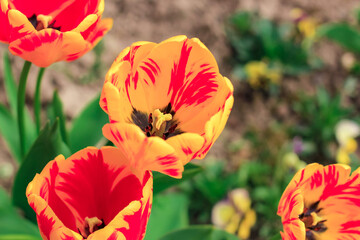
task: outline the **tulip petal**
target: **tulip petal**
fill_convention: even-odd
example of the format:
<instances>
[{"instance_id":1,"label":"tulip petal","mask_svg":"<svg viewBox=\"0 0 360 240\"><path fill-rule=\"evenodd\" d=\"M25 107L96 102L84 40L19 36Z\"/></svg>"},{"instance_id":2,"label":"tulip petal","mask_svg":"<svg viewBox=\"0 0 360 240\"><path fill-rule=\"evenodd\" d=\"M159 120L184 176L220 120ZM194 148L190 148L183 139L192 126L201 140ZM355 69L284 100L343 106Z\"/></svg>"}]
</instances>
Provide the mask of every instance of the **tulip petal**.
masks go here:
<instances>
[{"instance_id":1,"label":"tulip petal","mask_svg":"<svg viewBox=\"0 0 360 240\"><path fill-rule=\"evenodd\" d=\"M11 42L23 37L30 35L36 32L35 28L34 27L27 18L24 14L17 10L13 9L9 9L8 12L8 20L10 25L11 31L10 29L9 41Z\"/></svg>"},{"instance_id":2,"label":"tulip petal","mask_svg":"<svg viewBox=\"0 0 360 240\"><path fill-rule=\"evenodd\" d=\"M174 148L173 148L162 139L158 137L153 137L147 138L142 130L135 125L123 123L112 123L104 125L103 129L104 136L115 144L119 148L128 153L133 171L145 172L145 170L149 170L158 171L176 178L181 178L183 170L183 166L181 161L175 154Z\"/></svg>"},{"instance_id":3,"label":"tulip petal","mask_svg":"<svg viewBox=\"0 0 360 240\"><path fill-rule=\"evenodd\" d=\"M86 46L86 43L82 37L81 34L73 32L67 32L63 33L53 29L46 29L27 35L10 43L9 50L15 55L19 55L24 59L32 62L40 67L46 67L50 65L54 62L65 60L70 61L76 59L82 52Z\"/></svg>"},{"instance_id":4,"label":"tulip petal","mask_svg":"<svg viewBox=\"0 0 360 240\"><path fill-rule=\"evenodd\" d=\"M39 15L39 14L55 16L61 11L63 10L76 1L74 0L69 0L65 1L61 0L53 0L50 2L46 0L34 0L30 1L26 0L11 0L10 5L12 9L16 9L23 13L28 18L35 14L35 15Z\"/></svg>"},{"instance_id":5,"label":"tulip petal","mask_svg":"<svg viewBox=\"0 0 360 240\"><path fill-rule=\"evenodd\" d=\"M0 32L0 42L8 43L9 42L10 30L9 23L7 15L8 9L8 0L1 0L0 3L0 22L2 26L1 25Z\"/></svg>"},{"instance_id":6,"label":"tulip petal","mask_svg":"<svg viewBox=\"0 0 360 240\"><path fill-rule=\"evenodd\" d=\"M232 95L229 95L229 97L226 101L225 103L219 111L213 116L210 119L206 124L205 127L205 135L204 133L205 141L204 145L202 148L198 153L195 158L201 159L205 157L207 153L210 149L225 127L227 121L233 105L234 99Z\"/></svg>"},{"instance_id":7,"label":"tulip petal","mask_svg":"<svg viewBox=\"0 0 360 240\"><path fill-rule=\"evenodd\" d=\"M55 19L56 21L54 27L61 27L62 32L70 31L76 28L88 15L95 14L101 17L104 7L104 0L75 0L69 5L56 15Z\"/></svg>"},{"instance_id":8,"label":"tulip petal","mask_svg":"<svg viewBox=\"0 0 360 240\"><path fill-rule=\"evenodd\" d=\"M186 164L193 159L194 159L198 152L203 146L205 141L204 138L197 134L193 133L185 133L177 135L176 135L167 139L166 142L167 143L172 146L179 155L179 157L182 161L183 166L184 165Z\"/></svg>"}]
</instances>

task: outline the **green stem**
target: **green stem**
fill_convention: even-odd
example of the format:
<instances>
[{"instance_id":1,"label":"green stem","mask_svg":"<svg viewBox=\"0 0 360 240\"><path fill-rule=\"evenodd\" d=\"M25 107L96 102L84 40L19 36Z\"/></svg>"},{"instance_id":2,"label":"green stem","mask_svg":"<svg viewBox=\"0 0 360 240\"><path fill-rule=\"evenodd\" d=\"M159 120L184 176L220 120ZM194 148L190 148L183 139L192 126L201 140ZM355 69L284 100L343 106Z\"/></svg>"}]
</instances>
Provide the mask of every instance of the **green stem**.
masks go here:
<instances>
[{"instance_id":1,"label":"green stem","mask_svg":"<svg viewBox=\"0 0 360 240\"><path fill-rule=\"evenodd\" d=\"M36 87L35 91L34 100L34 111L36 126L37 134L39 134L41 126L41 118L40 114L41 110L41 83L45 69L46 68L40 68L37 79Z\"/></svg>"},{"instance_id":2,"label":"green stem","mask_svg":"<svg viewBox=\"0 0 360 240\"><path fill-rule=\"evenodd\" d=\"M20 77L17 95L17 117L19 133L20 145L20 151L22 159L25 155L25 141L26 137L25 134L24 117L25 97L26 88L26 84L29 71L31 66L31 62L27 61L24 64Z\"/></svg>"}]
</instances>

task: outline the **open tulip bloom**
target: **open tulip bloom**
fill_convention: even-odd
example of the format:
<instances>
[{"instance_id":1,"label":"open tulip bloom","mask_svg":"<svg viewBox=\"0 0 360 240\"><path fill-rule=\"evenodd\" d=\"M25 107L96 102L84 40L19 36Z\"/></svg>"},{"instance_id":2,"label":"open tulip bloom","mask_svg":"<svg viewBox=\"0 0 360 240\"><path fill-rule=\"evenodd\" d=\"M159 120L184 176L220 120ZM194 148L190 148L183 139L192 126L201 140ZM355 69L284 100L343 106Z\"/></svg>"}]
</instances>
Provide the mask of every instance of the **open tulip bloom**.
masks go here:
<instances>
[{"instance_id":1,"label":"open tulip bloom","mask_svg":"<svg viewBox=\"0 0 360 240\"><path fill-rule=\"evenodd\" d=\"M282 220L284 231L281 235L283 240L320 240L337 239L341 240L350 239L360 239L360 168L350 175L351 170L349 166L339 164L335 165L323 166L315 163L309 165L297 173L287 187L281 198L278 209L278 214Z\"/></svg>"},{"instance_id":2,"label":"open tulip bloom","mask_svg":"<svg viewBox=\"0 0 360 240\"><path fill-rule=\"evenodd\" d=\"M109 115L110 123L103 128L103 135L113 142L117 147L125 149L130 154L136 155L141 145L143 149L147 148L166 149L170 153L161 155L146 162L139 163L137 169L156 170L177 178L181 177L184 165L194 158L202 159L207 153L224 128L233 104L233 87L229 80L221 75L215 59L208 49L197 39L189 39L185 36L177 36L157 44L150 42L136 42L121 52L107 73L100 101L101 108Z\"/></svg>"},{"instance_id":3,"label":"open tulip bloom","mask_svg":"<svg viewBox=\"0 0 360 240\"><path fill-rule=\"evenodd\" d=\"M71 61L80 57L93 48L102 37L112 26L112 20L108 19L100 20L104 9L104 0L71 0L59 1L35 0L30 1L26 0L0 0L0 42L9 43L9 49L13 54L33 63L40 67L46 67L55 62L64 60Z\"/></svg>"},{"instance_id":4,"label":"open tulip bloom","mask_svg":"<svg viewBox=\"0 0 360 240\"><path fill-rule=\"evenodd\" d=\"M86 239L102 240L143 239L152 204L152 175L150 171L135 175L128 166L128 159L125 153L114 147L104 147L100 149L89 147L78 152L66 159L61 155L48 163L41 173L36 175L32 182L28 185L27 194L29 203L36 213L39 227L43 240Z\"/></svg>"}]
</instances>

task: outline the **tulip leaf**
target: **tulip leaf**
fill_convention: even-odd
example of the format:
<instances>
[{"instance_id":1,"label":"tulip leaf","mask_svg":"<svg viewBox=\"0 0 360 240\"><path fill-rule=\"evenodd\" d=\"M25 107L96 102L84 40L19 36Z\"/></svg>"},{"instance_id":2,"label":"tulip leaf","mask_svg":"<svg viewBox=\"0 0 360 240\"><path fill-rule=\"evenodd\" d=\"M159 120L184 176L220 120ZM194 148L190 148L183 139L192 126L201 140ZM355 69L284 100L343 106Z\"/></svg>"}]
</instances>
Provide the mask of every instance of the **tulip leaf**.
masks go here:
<instances>
[{"instance_id":1,"label":"tulip leaf","mask_svg":"<svg viewBox=\"0 0 360 240\"><path fill-rule=\"evenodd\" d=\"M27 199L25 194L28 183L33 179L36 173L40 173L47 163L55 158L57 155L62 154L66 157L70 155L70 151L61 139L59 131L59 124L57 119L53 125L47 124L41 132L28 153L25 157L25 159L23 163L20 167L18 172L15 178L13 189L13 201L14 205L18 206L23 210L26 217L36 223L36 217L34 212L28 204Z\"/></svg>"},{"instance_id":2,"label":"tulip leaf","mask_svg":"<svg viewBox=\"0 0 360 240\"><path fill-rule=\"evenodd\" d=\"M91 101L74 121L71 128L70 133L70 144L72 152L75 152L86 147L91 146L95 146L103 137L102 132L102 128L109 120L107 114L103 111L99 105L100 97L101 96L97 96L96 98Z\"/></svg>"},{"instance_id":3,"label":"tulip leaf","mask_svg":"<svg viewBox=\"0 0 360 240\"><path fill-rule=\"evenodd\" d=\"M40 240L43 238L39 237L41 236L37 237L31 235L17 234L13 234L9 235L0 235L0 240Z\"/></svg>"},{"instance_id":4,"label":"tulip leaf","mask_svg":"<svg viewBox=\"0 0 360 240\"><path fill-rule=\"evenodd\" d=\"M200 240L198 239L207 240L239 240L239 238L222 230L218 229L211 225L200 225L196 226L191 226L187 228L175 231L164 236L159 239L162 240L181 240L185 239L188 240Z\"/></svg>"},{"instance_id":5,"label":"tulip leaf","mask_svg":"<svg viewBox=\"0 0 360 240\"><path fill-rule=\"evenodd\" d=\"M61 100L59 96L57 91L54 91L53 96L52 102L48 110L49 120L50 118L51 122L55 122L56 118L60 119L59 120L59 128L62 139L64 143L68 144L68 135L66 129L66 121L65 116L63 112L63 105Z\"/></svg>"},{"instance_id":6,"label":"tulip leaf","mask_svg":"<svg viewBox=\"0 0 360 240\"><path fill-rule=\"evenodd\" d=\"M165 234L175 230L183 228L188 226L188 206L189 202L188 198L185 194L177 193L171 193L166 195L160 194L155 197L153 203L151 213L149 220L145 237L145 240L159 239L161 237Z\"/></svg>"},{"instance_id":7,"label":"tulip leaf","mask_svg":"<svg viewBox=\"0 0 360 240\"><path fill-rule=\"evenodd\" d=\"M191 163L186 164L184 167L183 177L180 179L176 179L160 173L159 172L155 172L153 173L154 179L154 184L153 188L154 192L154 195L170 187L181 183L193 177L204 170L203 169L202 167Z\"/></svg>"},{"instance_id":8,"label":"tulip leaf","mask_svg":"<svg viewBox=\"0 0 360 240\"><path fill-rule=\"evenodd\" d=\"M9 111L5 106L0 104L0 132L2 137L3 137L7 144L14 158L20 162L21 162L21 157L19 145L19 139L18 130L17 126L16 121L12 115Z\"/></svg>"},{"instance_id":9,"label":"tulip leaf","mask_svg":"<svg viewBox=\"0 0 360 240\"><path fill-rule=\"evenodd\" d=\"M4 189L0 188L0 240L11 239L11 240L22 239L27 240L25 239L33 240L37 239L41 239L40 236L39 231L36 225L18 215L17 211L15 209L11 204L9 197Z\"/></svg>"},{"instance_id":10,"label":"tulip leaf","mask_svg":"<svg viewBox=\"0 0 360 240\"><path fill-rule=\"evenodd\" d=\"M324 37L325 37L339 44L343 47L355 53L360 53L360 30L348 24L344 23L338 23L336 24L329 24L321 26L319 30L318 31L318 35Z\"/></svg>"},{"instance_id":11,"label":"tulip leaf","mask_svg":"<svg viewBox=\"0 0 360 240\"><path fill-rule=\"evenodd\" d=\"M17 86L14 79L12 71L11 66L10 60L8 52L5 52L3 59L4 61L4 82L7 99L9 103L12 114L15 115L16 111L17 101Z\"/></svg>"}]
</instances>

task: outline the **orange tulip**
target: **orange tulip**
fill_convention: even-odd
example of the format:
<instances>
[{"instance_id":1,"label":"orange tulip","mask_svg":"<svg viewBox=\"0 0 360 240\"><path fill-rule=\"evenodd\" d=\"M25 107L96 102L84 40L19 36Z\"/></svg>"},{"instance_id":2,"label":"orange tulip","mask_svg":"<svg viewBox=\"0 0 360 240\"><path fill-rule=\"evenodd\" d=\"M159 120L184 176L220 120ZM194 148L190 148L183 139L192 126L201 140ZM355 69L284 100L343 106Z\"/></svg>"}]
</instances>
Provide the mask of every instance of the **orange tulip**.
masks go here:
<instances>
[{"instance_id":1,"label":"orange tulip","mask_svg":"<svg viewBox=\"0 0 360 240\"><path fill-rule=\"evenodd\" d=\"M173 150L172 158L151 159L151 164L143 163L138 167L151 170L167 169L168 165L171 164L171 170L163 173L180 178L184 165L194 158L202 159L207 153L224 128L233 104L233 87L230 81L220 73L215 59L208 49L197 38L189 39L185 36L177 36L157 44L150 42L136 42L121 52L107 73L100 102L102 109L109 115L110 121L103 129L104 136L113 142L117 147L125 149L131 154L135 155L138 151L140 145L150 145L154 148ZM130 137L131 141L127 141Z\"/></svg>"},{"instance_id":2,"label":"orange tulip","mask_svg":"<svg viewBox=\"0 0 360 240\"><path fill-rule=\"evenodd\" d=\"M283 240L320 240L337 239L341 240L350 239L360 239L360 168L350 175L351 170L349 166L340 164L324 166L317 164L310 164L296 174L286 189L281 198L278 209L278 215L281 216L284 230L281 234Z\"/></svg>"},{"instance_id":3,"label":"orange tulip","mask_svg":"<svg viewBox=\"0 0 360 240\"><path fill-rule=\"evenodd\" d=\"M48 163L41 173L36 175L33 180L28 186L26 192L29 203L36 213L40 231L44 240L76 240L81 239L106 240L143 239L152 204L152 175L150 171L139 174L132 172L128 165L128 159L125 153L113 147L104 147L100 149L89 147L78 152L66 159L61 155Z\"/></svg>"},{"instance_id":4,"label":"orange tulip","mask_svg":"<svg viewBox=\"0 0 360 240\"><path fill-rule=\"evenodd\" d=\"M0 0L0 42L9 43L9 49L12 53L32 62L40 67L46 67L57 61L71 61L80 57L94 47L112 26L112 19L108 19L100 20L104 9L104 0L76 0L56 1L34 0L36 1L16 0Z\"/></svg>"}]
</instances>

